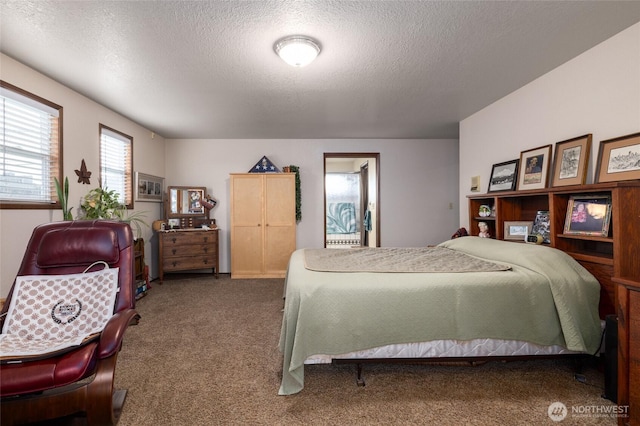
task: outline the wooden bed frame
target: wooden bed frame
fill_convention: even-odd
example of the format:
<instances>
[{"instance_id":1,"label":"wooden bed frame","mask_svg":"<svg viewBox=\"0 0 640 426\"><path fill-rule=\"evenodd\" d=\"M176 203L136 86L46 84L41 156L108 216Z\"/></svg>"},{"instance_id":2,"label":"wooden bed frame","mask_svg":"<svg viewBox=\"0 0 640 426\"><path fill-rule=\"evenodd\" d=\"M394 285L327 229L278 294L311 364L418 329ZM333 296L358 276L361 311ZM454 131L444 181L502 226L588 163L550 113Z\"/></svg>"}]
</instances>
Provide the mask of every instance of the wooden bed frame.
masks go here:
<instances>
[{"instance_id":1,"label":"wooden bed frame","mask_svg":"<svg viewBox=\"0 0 640 426\"><path fill-rule=\"evenodd\" d=\"M489 362L508 362L547 359L557 359L561 358L573 361L575 374L579 374L583 371L585 363L594 356L593 355L583 354L561 354L557 355L521 355L499 356L465 357L444 357L422 358L372 358L350 359L334 359L331 363L336 365L345 364L355 364L356 370L356 382L357 386L364 387L366 384L363 373L364 365L369 364L429 364L440 365L444 364L452 366L457 365L463 365L473 367L479 366Z\"/></svg>"}]
</instances>

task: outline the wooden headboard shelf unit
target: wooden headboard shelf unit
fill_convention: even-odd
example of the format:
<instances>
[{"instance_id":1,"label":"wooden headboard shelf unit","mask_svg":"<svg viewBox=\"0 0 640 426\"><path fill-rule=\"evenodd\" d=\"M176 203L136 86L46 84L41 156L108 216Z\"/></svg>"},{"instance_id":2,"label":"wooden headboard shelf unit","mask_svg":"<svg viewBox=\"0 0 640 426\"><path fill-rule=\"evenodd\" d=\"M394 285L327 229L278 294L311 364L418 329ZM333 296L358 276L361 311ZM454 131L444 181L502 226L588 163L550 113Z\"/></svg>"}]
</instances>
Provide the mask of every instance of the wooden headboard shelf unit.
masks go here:
<instances>
[{"instance_id":1,"label":"wooden headboard shelf unit","mask_svg":"<svg viewBox=\"0 0 640 426\"><path fill-rule=\"evenodd\" d=\"M572 186L528 191L515 191L469 196L469 231L472 236L479 233L478 222L486 221L494 238L503 239L503 222L513 220L530 221L535 218L534 210L548 210L550 215L550 245L569 254L594 275L601 285L600 316L614 315L618 322L617 363L617 405L627 408L628 417L618 417L618 425L640 425L640 337L640 180ZM607 194L611 196L611 219L608 236L568 235L563 233L568 206L571 195ZM487 218L477 216L481 205L495 206L495 217Z\"/></svg>"},{"instance_id":2,"label":"wooden headboard shelf unit","mask_svg":"<svg viewBox=\"0 0 640 426\"><path fill-rule=\"evenodd\" d=\"M637 280L640 275L640 199L640 180L608 183L570 186L534 190L499 192L469 196L469 234L478 235L478 222L486 222L489 226L491 234L496 239L504 239L504 221L534 221L537 210L548 210L550 217L550 246L566 252L578 261L598 279L602 287L600 310L601 317L615 313L616 285L611 279L615 277ZM586 195L588 194L609 194L612 200L611 219L608 236L568 235L563 233L569 200L572 195ZM495 216L487 218L478 216L478 212L481 205L495 206Z\"/></svg>"}]
</instances>

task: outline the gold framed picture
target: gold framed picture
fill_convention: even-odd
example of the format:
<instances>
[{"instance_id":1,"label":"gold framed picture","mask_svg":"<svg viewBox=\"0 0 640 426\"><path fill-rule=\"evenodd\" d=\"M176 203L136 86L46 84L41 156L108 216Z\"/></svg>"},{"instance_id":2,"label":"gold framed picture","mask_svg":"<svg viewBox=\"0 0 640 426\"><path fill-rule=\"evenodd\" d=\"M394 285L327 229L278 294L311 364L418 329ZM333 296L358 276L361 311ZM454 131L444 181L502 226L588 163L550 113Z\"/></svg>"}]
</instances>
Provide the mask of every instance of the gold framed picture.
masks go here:
<instances>
[{"instance_id":1,"label":"gold framed picture","mask_svg":"<svg viewBox=\"0 0 640 426\"><path fill-rule=\"evenodd\" d=\"M551 153L552 145L550 144L544 146L521 152L520 161L520 166L518 184L518 190L535 189L547 188L551 168L550 166L552 151Z\"/></svg>"}]
</instances>

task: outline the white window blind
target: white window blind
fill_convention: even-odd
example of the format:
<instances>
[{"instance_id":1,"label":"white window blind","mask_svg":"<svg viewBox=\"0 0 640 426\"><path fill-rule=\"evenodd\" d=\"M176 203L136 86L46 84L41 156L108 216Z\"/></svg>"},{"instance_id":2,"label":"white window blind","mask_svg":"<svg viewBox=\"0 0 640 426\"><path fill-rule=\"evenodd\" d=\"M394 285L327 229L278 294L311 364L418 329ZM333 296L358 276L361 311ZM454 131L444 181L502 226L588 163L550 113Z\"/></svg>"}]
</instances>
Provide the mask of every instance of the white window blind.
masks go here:
<instances>
[{"instance_id":1,"label":"white window blind","mask_svg":"<svg viewBox=\"0 0 640 426\"><path fill-rule=\"evenodd\" d=\"M133 138L102 125L100 125L100 148L101 176L102 188L116 191L119 195L119 200L122 204L132 206L132 179L131 175L132 165L132 144Z\"/></svg>"},{"instance_id":2,"label":"white window blind","mask_svg":"<svg viewBox=\"0 0 640 426\"><path fill-rule=\"evenodd\" d=\"M59 169L60 134L59 123L62 108L20 90L2 81L0 89L1 114L0 119L0 198L5 206L7 203L35 202L51 204L57 200L53 178L58 177Z\"/></svg>"}]
</instances>

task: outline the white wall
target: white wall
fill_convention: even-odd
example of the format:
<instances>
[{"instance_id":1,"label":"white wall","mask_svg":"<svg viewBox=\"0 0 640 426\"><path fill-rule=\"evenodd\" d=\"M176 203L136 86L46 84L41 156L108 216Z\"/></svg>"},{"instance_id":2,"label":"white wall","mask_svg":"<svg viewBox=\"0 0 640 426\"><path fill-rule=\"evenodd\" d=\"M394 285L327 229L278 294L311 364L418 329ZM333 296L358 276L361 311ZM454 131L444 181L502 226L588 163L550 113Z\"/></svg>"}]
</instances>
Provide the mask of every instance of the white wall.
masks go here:
<instances>
[{"instance_id":1,"label":"white wall","mask_svg":"<svg viewBox=\"0 0 640 426\"><path fill-rule=\"evenodd\" d=\"M293 165L300 166L302 203L302 219L297 228L297 248L324 246L324 217L323 152L380 152L380 222L382 246L422 246L441 242L449 238L458 227L458 145L456 140L356 140L348 139L324 140L168 140L166 144L166 171L167 185L183 185L204 186L219 202L211 215L216 221L221 231L221 272L230 272L229 241L229 174L246 172L265 155L278 167Z\"/></svg>"},{"instance_id":2,"label":"white wall","mask_svg":"<svg viewBox=\"0 0 640 426\"><path fill-rule=\"evenodd\" d=\"M0 78L5 81L57 104L63 106L63 169L70 182L70 203L73 207L72 214L76 216L80 200L89 190L98 186L99 166L99 122L134 137L133 150L134 170L157 176L164 176L164 139L156 135L153 139L151 132L120 115L98 104L3 54L0 54ZM28 240L34 227L39 224L62 220L61 210L14 210L0 209L0 298L6 297L21 261ZM145 218L150 223L161 216L161 203L136 202L134 211L146 211ZM79 169L83 158L88 168L92 173L90 186L78 183L74 170ZM145 254L147 263L151 262L151 248L149 243L152 232L150 227L143 230L146 246Z\"/></svg>"},{"instance_id":3,"label":"white wall","mask_svg":"<svg viewBox=\"0 0 640 426\"><path fill-rule=\"evenodd\" d=\"M437 243L448 238L458 227L458 140L166 140L126 118L5 55L0 53L0 79L63 106L63 173L70 179L70 198L75 216L82 196L98 185L99 162L98 124L101 123L134 137L134 171L167 178L164 185L204 185L220 202L211 215L217 219L221 230L221 272L229 272L229 172L247 172L262 156L267 155L277 166L296 165L301 166L303 220L298 227L298 247L323 247L323 152L379 152L381 156L381 241L384 246L416 246ZM14 279L33 228L39 224L63 219L61 210L16 210L0 209L0 298L6 297ZM152 276L157 276L157 251L151 227L144 229L146 263L151 266ZM135 211L145 211L148 224L163 214L161 203L135 202ZM74 170L79 169L83 158L92 174L91 185L78 184Z\"/></svg>"},{"instance_id":4,"label":"white wall","mask_svg":"<svg viewBox=\"0 0 640 426\"><path fill-rule=\"evenodd\" d=\"M492 165L521 157L519 152L541 146L556 143L589 133L594 134L587 183L593 183L600 141L640 131L640 22L464 120L460 124L460 225L468 227L468 205L466 196L470 194L471 176L481 175L481 192L486 192Z\"/></svg>"}]
</instances>

